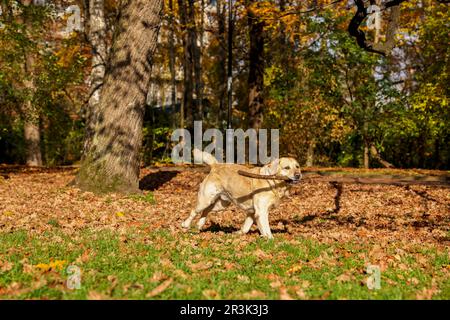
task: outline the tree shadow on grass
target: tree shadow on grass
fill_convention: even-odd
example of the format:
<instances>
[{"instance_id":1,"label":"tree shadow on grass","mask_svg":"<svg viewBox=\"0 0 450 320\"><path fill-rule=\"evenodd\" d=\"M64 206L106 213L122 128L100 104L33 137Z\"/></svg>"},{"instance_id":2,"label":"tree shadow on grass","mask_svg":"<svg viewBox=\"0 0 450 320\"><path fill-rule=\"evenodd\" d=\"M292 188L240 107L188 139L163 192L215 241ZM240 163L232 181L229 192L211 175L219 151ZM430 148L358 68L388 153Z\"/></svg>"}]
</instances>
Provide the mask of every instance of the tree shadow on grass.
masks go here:
<instances>
[{"instance_id":1,"label":"tree shadow on grass","mask_svg":"<svg viewBox=\"0 0 450 320\"><path fill-rule=\"evenodd\" d=\"M339 182L335 182L333 180L330 184L336 191L334 198L334 206L333 210L329 210L322 213L316 214L311 214L298 218L293 221L294 224L303 224L313 220L317 218L328 218L332 219L335 217L332 215L340 213L341 207L341 199L343 191L343 184Z\"/></svg>"},{"instance_id":2,"label":"tree shadow on grass","mask_svg":"<svg viewBox=\"0 0 450 320\"><path fill-rule=\"evenodd\" d=\"M152 191L156 190L166 183L172 180L179 172L180 171L158 171L149 174L143 177L139 182L139 187L141 190L145 190Z\"/></svg>"}]
</instances>

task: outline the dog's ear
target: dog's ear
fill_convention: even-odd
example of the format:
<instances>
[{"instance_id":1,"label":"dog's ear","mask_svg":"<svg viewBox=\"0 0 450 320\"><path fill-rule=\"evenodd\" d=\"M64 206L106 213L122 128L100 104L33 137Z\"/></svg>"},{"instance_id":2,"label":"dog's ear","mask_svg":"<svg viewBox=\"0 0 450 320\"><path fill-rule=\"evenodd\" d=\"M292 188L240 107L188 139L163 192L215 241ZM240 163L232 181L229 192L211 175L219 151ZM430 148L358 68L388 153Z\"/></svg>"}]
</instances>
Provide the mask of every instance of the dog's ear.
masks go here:
<instances>
[{"instance_id":1,"label":"dog's ear","mask_svg":"<svg viewBox=\"0 0 450 320\"><path fill-rule=\"evenodd\" d=\"M271 163L270 168L271 174L276 174L278 170L280 160L277 158L278 159L274 159Z\"/></svg>"},{"instance_id":2,"label":"dog's ear","mask_svg":"<svg viewBox=\"0 0 450 320\"><path fill-rule=\"evenodd\" d=\"M272 161L263 167L261 173L267 175L275 175L277 172L279 164L279 160L278 158L273 160Z\"/></svg>"}]
</instances>

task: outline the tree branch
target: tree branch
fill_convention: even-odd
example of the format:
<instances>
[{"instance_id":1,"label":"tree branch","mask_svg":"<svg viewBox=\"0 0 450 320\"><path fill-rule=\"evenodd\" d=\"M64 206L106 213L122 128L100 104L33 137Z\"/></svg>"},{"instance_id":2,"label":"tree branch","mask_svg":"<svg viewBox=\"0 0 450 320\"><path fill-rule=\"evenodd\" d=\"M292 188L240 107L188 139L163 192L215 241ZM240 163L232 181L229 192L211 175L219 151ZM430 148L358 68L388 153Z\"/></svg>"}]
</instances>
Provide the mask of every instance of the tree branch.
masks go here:
<instances>
[{"instance_id":1,"label":"tree branch","mask_svg":"<svg viewBox=\"0 0 450 320\"><path fill-rule=\"evenodd\" d=\"M381 11L390 8L390 12L386 36L386 41L383 43L377 43L375 44L367 40L364 32L360 28L362 23L368 15L367 10L364 4L364 0L355 0L357 10L354 16L351 20L348 27L348 31L351 36L355 37L358 45L363 49L369 52L380 54L384 56L388 55L395 45L395 36L398 28L398 24L400 16L400 9L399 5L406 0L393 0L386 3L380 8Z\"/></svg>"}]
</instances>

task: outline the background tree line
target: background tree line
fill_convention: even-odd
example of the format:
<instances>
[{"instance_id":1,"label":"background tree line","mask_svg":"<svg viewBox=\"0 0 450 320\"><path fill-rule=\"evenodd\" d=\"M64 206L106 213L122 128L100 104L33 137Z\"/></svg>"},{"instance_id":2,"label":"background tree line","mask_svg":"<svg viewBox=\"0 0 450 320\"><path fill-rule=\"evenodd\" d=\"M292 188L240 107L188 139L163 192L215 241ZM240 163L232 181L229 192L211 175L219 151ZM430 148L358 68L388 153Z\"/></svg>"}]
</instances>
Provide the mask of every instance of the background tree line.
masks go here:
<instances>
[{"instance_id":1,"label":"background tree line","mask_svg":"<svg viewBox=\"0 0 450 320\"><path fill-rule=\"evenodd\" d=\"M146 165L156 161L168 161L171 131L178 127L193 128L193 120L203 120L205 126L225 129L227 117L227 62L229 2L224 0L174 0L135 2L110 0L48 1L43 5L30 0L17 1L1 0L0 41L0 162L55 165L76 163L83 157L93 161L115 162L126 173L131 162ZM425 168L449 169L449 146L448 68L449 16L447 4L429 0L393 1L344 1L234 0L232 8L233 105L232 124L234 128L280 128L281 153L294 155L305 165ZM54 14L71 5L79 5L83 28L62 34L72 14ZM380 30L367 27L367 8L371 3L382 7ZM138 157L128 150L138 148ZM115 161L105 157L115 153ZM126 118L123 109L129 108Z\"/></svg>"}]
</instances>

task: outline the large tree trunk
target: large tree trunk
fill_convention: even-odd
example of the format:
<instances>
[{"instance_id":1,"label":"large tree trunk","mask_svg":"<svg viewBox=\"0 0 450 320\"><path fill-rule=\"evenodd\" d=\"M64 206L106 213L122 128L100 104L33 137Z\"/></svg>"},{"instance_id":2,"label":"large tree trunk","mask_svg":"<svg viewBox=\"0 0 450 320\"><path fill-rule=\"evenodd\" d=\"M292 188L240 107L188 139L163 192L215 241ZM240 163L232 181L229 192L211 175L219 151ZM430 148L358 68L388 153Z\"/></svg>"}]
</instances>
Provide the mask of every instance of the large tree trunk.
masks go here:
<instances>
[{"instance_id":1,"label":"large tree trunk","mask_svg":"<svg viewBox=\"0 0 450 320\"><path fill-rule=\"evenodd\" d=\"M288 42L287 37L286 30L286 26L284 22L280 19L280 29L278 37L278 49L275 54L279 55L280 67L284 70L285 74L288 74L290 68L294 67L290 62L289 64L290 55L292 51ZM284 14L286 11L286 0L279 0L279 9L281 14Z\"/></svg>"},{"instance_id":2,"label":"large tree trunk","mask_svg":"<svg viewBox=\"0 0 450 320\"><path fill-rule=\"evenodd\" d=\"M40 137L39 120L39 115L33 108L31 101L27 101L23 107L26 113L25 117L24 126L24 135L26 146L26 164L30 166L41 166L43 163L42 159L42 155L40 147L40 143L41 139ZM32 91L35 88L31 88Z\"/></svg>"},{"instance_id":3,"label":"large tree trunk","mask_svg":"<svg viewBox=\"0 0 450 320\"><path fill-rule=\"evenodd\" d=\"M314 165L314 159L315 145L315 141L310 141L308 145L306 157L306 167L313 167Z\"/></svg>"},{"instance_id":4,"label":"large tree trunk","mask_svg":"<svg viewBox=\"0 0 450 320\"><path fill-rule=\"evenodd\" d=\"M363 128L362 128L363 148L363 164L365 169L369 169L370 167L370 160L369 155L370 157L369 151L370 147L369 130L369 123L367 119L365 118L362 123ZM365 113L367 113L368 109L368 108L365 104L364 109Z\"/></svg>"},{"instance_id":5,"label":"large tree trunk","mask_svg":"<svg viewBox=\"0 0 450 320\"><path fill-rule=\"evenodd\" d=\"M169 66L171 78L171 98L172 110L175 111L176 107L176 82L175 59L175 42L174 17L173 0L169 0L169 30L170 28L169 35Z\"/></svg>"},{"instance_id":6,"label":"large tree trunk","mask_svg":"<svg viewBox=\"0 0 450 320\"><path fill-rule=\"evenodd\" d=\"M197 64L196 71L196 79L198 79L198 84L197 82L198 87L196 88L197 92L196 93L198 101L198 110L199 116L198 120L203 120L203 89L204 89L203 78L202 71L203 73L202 64L203 60L204 40L204 15L205 5L204 0L201 0L200 5L200 11L201 17L200 22L200 26L198 31L200 39L199 40L200 45L197 49L196 66Z\"/></svg>"},{"instance_id":7,"label":"large tree trunk","mask_svg":"<svg viewBox=\"0 0 450 320\"><path fill-rule=\"evenodd\" d=\"M89 39L92 49L92 68L90 76L90 95L86 112L86 129L84 142L83 155L86 155L89 151L93 136L98 115L101 89L105 74L107 53L106 34L106 26L105 15L104 0L89 0Z\"/></svg>"},{"instance_id":8,"label":"large tree trunk","mask_svg":"<svg viewBox=\"0 0 450 320\"><path fill-rule=\"evenodd\" d=\"M264 72L264 61L263 57L264 49L264 22L259 20L257 15L253 12L252 7L256 0L250 0L247 2L249 33L250 40L249 63L248 90L248 111L249 127L257 130L261 127L263 119L263 94Z\"/></svg>"},{"instance_id":9,"label":"large tree trunk","mask_svg":"<svg viewBox=\"0 0 450 320\"><path fill-rule=\"evenodd\" d=\"M160 23L162 7L162 0L131 0L124 4L118 28L118 34L111 51L110 64L107 69L101 94L97 121L91 146L83 161L75 182L80 189L96 192L114 192L129 193L138 192L139 172L140 161L139 156L142 140L142 129L146 98L149 85L152 56L157 44L157 37Z\"/></svg>"},{"instance_id":10,"label":"large tree trunk","mask_svg":"<svg viewBox=\"0 0 450 320\"><path fill-rule=\"evenodd\" d=\"M194 77L195 101L194 120L201 120L202 116L203 108L201 98L202 100L202 91L201 58L201 54L200 49L198 45L198 33L196 25L194 0L188 0L188 29L190 45L190 48L192 51L191 55L193 60L194 73Z\"/></svg>"},{"instance_id":11,"label":"large tree trunk","mask_svg":"<svg viewBox=\"0 0 450 320\"><path fill-rule=\"evenodd\" d=\"M221 0L217 0L216 7L217 5L217 12L218 32L217 36L218 40L218 66L219 90L218 94L219 98L219 110L217 113L217 123L221 124L224 119L226 119L226 112L227 110L225 102L227 90L227 76L226 65L227 61L226 52L226 42L225 38L226 28L225 29L226 13L225 4Z\"/></svg>"},{"instance_id":12,"label":"large tree trunk","mask_svg":"<svg viewBox=\"0 0 450 320\"><path fill-rule=\"evenodd\" d=\"M40 166L43 164L40 146L41 136L40 138L39 119L39 113L32 104L32 98L35 92L34 73L34 65L35 63L33 53L28 51L24 53L25 57L24 69L25 73L29 77L24 84L25 89L28 91L29 97L24 103L22 110L25 116L24 119L24 135L26 147L26 164L30 166ZM32 25L33 22L30 17L25 17L27 18L21 19L25 26L27 31L31 33ZM21 3L25 6L29 6L32 1L30 0L26 0Z\"/></svg>"},{"instance_id":13,"label":"large tree trunk","mask_svg":"<svg viewBox=\"0 0 450 320\"><path fill-rule=\"evenodd\" d=\"M183 45L184 49L183 70L183 94L181 118L181 125L183 128L184 122L184 116L186 119L187 127L193 128L194 114L193 85L194 81L193 76L194 61L193 52L192 27L193 22L189 21L188 16L188 11L185 0L178 0L180 15L180 21L183 33Z\"/></svg>"},{"instance_id":14,"label":"large tree trunk","mask_svg":"<svg viewBox=\"0 0 450 320\"><path fill-rule=\"evenodd\" d=\"M193 121L202 118L202 91L201 64L200 49L197 42L198 37L196 28L194 0L179 0L180 14L180 20L182 25L184 36L183 35L184 53L184 101L185 99L184 110L186 113L188 127L193 127ZM195 92L195 102L193 98L193 91Z\"/></svg>"},{"instance_id":15,"label":"large tree trunk","mask_svg":"<svg viewBox=\"0 0 450 320\"><path fill-rule=\"evenodd\" d=\"M363 158L363 164L365 169L369 169L370 168L369 159L369 145L367 141L365 139L364 143Z\"/></svg>"}]
</instances>

